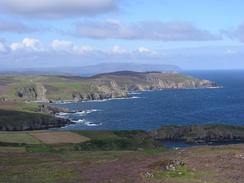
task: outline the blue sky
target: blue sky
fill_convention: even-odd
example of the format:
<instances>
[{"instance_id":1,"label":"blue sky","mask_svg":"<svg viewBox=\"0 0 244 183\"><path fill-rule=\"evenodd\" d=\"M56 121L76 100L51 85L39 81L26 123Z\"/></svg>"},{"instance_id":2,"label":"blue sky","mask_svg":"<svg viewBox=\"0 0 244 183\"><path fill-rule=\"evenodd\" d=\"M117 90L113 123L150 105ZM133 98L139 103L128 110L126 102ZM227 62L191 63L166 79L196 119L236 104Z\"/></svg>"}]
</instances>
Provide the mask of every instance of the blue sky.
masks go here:
<instances>
[{"instance_id":1,"label":"blue sky","mask_svg":"<svg viewBox=\"0 0 244 183\"><path fill-rule=\"evenodd\" d=\"M244 69L244 63L243 59L244 53L244 15L243 10L244 2L240 0L203 0L199 1L193 0L130 0L43 0L39 2L32 0L2 0L0 4L0 68L39 67L80 66L108 62L121 62L167 64L177 65L185 69Z\"/></svg>"}]
</instances>

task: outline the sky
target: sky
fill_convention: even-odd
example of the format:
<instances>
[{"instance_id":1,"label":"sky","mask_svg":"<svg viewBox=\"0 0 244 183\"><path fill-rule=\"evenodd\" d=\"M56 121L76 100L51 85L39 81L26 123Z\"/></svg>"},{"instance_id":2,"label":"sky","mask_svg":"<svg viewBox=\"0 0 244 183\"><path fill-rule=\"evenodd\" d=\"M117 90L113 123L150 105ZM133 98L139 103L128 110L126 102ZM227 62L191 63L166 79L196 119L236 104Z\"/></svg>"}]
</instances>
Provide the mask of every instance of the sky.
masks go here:
<instances>
[{"instance_id":1,"label":"sky","mask_svg":"<svg viewBox=\"0 0 244 183\"><path fill-rule=\"evenodd\" d=\"M243 10L244 4L243 0L173 0L83 0L44 0L40 1L30 0L0 0L0 70L8 69L27 68L60 67L66 66L71 67L90 65L102 63L126 63L159 64L176 65L186 70L197 69L244 69L244 14Z\"/></svg>"}]
</instances>

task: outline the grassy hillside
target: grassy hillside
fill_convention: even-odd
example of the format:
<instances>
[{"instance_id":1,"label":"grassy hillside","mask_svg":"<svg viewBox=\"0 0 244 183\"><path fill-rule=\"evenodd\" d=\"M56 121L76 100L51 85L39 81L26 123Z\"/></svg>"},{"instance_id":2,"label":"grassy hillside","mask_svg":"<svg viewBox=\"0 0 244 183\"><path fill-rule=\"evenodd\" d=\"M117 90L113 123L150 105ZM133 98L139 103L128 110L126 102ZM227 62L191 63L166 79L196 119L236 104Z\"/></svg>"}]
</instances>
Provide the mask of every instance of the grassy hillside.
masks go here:
<instances>
[{"instance_id":1,"label":"grassy hillside","mask_svg":"<svg viewBox=\"0 0 244 183\"><path fill-rule=\"evenodd\" d=\"M146 73L130 72L120 72L96 75L96 76L86 78L67 76L0 76L0 101L15 100L30 101L37 100L41 101L58 100L97 100L106 98L127 97L129 91L138 90L169 89L167 88L201 88L215 86L215 84L209 81L201 80L175 73L158 73L160 72Z\"/></svg>"},{"instance_id":2,"label":"grassy hillside","mask_svg":"<svg viewBox=\"0 0 244 183\"><path fill-rule=\"evenodd\" d=\"M101 132L88 131L72 132L44 132L22 132L0 133L0 182L21 182L70 183L83 182L87 183L104 182L115 182L121 183L123 182L144 183L148 182L153 183L195 183L199 182L206 183L242 183L244 179L243 173L244 169L243 165L244 161L244 145L234 145L214 147L204 146L184 149L170 150L157 146L140 131L129 131L113 132L109 131ZM60 142L43 141L42 135L52 137L59 135ZM76 142L69 139L70 136L75 136ZM80 135L80 141L76 141ZM69 140L64 143L64 139Z\"/></svg>"},{"instance_id":3,"label":"grassy hillside","mask_svg":"<svg viewBox=\"0 0 244 183\"><path fill-rule=\"evenodd\" d=\"M60 127L65 126L65 125L70 123L70 121L53 117L47 114L38 113L32 112L16 111L10 110L1 110L0 108L0 131L15 131L32 130L36 130Z\"/></svg>"},{"instance_id":4,"label":"grassy hillside","mask_svg":"<svg viewBox=\"0 0 244 183\"><path fill-rule=\"evenodd\" d=\"M13 101L9 102L0 102L0 131L14 131L31 130L48 129L46 128L60 127L65 126L65 125L70 123L70 121L66 120L58 119L47 113L42 113L40 110L40 105L36 103L20 101Z\"/></svg>"},{"instance_id":5,"label":"grassy hillside","mask_svg":"<svg viewBox=\"0 0 244 183\"><path fill-rule=\"evenodd\" d=\"M44 101L48 98L55 100L67 100L72 99L72 91L81 91L86 92L89 88L89 83L85 81L82 81L80 77L73 77L51 76L10 76L4 77L3 75L0 79L0 95L2 98L20 100L44 100ZM27 89L25 96L19 96L18 93L22 89ZM34 93L34 97L32 97L32 93ZM36 98L35 96L36 93Z\"/></svg>"}]
</instances>

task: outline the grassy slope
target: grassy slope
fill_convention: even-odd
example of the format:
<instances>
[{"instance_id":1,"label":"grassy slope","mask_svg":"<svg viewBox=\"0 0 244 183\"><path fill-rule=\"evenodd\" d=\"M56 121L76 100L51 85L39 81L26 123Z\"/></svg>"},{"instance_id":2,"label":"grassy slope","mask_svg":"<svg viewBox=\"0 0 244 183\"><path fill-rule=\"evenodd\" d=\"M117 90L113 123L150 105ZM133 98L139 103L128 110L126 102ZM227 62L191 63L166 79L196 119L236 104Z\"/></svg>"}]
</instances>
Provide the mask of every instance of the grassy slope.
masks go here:
<instances>
[{"instance_id":1,"label":"grassy slope","mask_svg":"<svg viewBox=\"0 0 244 183\"><path fill-rule=\"evenodd\" d=\"M74 92L87 93L90 91L96 91L96 89L92 88L91 84L90 83L87 79L82 79L79 77L54 76L12 76L6 77L2 76L1 78L0 76L0 90L1 92L1 84L3 85L2 86L6 86L2 92L0 96L3 97L16 100L21 100L18 96L17 98L16 92L18 88L29 87L29 86L33 87L38 91L37 89L38 85L43 86L47 89L47 90L46 94L48 99L57 100L72 100L72 93Z\"/></svg>"},{"instance_id":2,"label":"grassy slope","mask_svg":"<svg viewBox=\"0 0 244 183\"><path fill-rule=\"evenodd\" d=\"M51 116L47 114L38 113L38 112L21 111L5 110L1 110L0 108L0 131L13 131L32 130L45 129L49 127L49 128L54 127L64 126L65 122L64 121L60 121L54 117Z\"/></svg>"},{"instance_id":3,"label":"grassy slope","mask_svg":"<svg viewBox=\"0 0 244 183\"><path fill-rule=\"evenodd\" d=\"M202 147L177 150L168 150L160 148L149 148L146 144L145 148L136 149L124 146L122 151L120 144L113 143L111 146L111 141L118 142L119 139L129 140L134 140L133 146L138 145L141 147L141 142L137 138L141 139L144 135L141 131L104 132L82 131L76 133L91 139L90 144L97 147L92 149L80 146L82 144L61 144L57 145L37 144L5 144L5 146L0 146L0 182L48 182L52 183L59 182L129 182L141 183L146 182L181 183L194 183L198 182L217 183L229 183L231 182L240 183L244 181L243 173L244 169L243 165L244 145L213 147ZM183 160L186 165L177 167L174 171L165 169L165 166L172 160ZM94 143L94 140L99 140L104 142L110 148L104 151L104 146L100 146L100 144ZM78 146L83 148L77 149Z\"/></svg>"},{"instance_id":4,"label":"grassy slope","mask_svg":"<svg viewBox=\"0 0 244 183\"><path fill-rule=\"evenodd\" d=\"M45 86L48 90L47 94L48 98L53 98L51 99L57 100L61 99L68 100L72 99L72 92L78 90L76 91L81 91L86 92L89 87L86 81L82 82L81 81L80 77L69 77L49 76L51 77L45 76L0 76L0 98L6 98L9 100L6 102L0 102L0 126L7 125L13 125L17 127L25 123L27 123L23 121L38 121L41 117L42 119L46 118L47 122L50 117L44 114L39 113L39 108L38 104L34 103L26 102L22 99L17 96L16 92L18 88L22 88L28 86L32 86L37 90L38 84Z\"/></svg>"},{"instance_id":5,"label":"grassy slope","mask_svg":"<svg viewBox=\"0 0 244 183\"><path fill-rule=\"evenodd\" d=\"M39 147L37 144L40 144L40 147L46 147L55 151L55 148L51 145L54 144L60 145L59 147L57 146L55 147L61 149L64 147L70 150L80 151L109 150L127 150L148 149L161 147L160 143L154 140L146 133L142 131L85 131L71 132L67 132L37 131L32 131L28 132L0 132L0 144L8 146L21 146L29 148L34 148ZM76 139L78 135L81 139ZM68 144L64 146L62 144Z\"/></svg>"},{"instance_id":6,"label":"grassy slope","mask_svg":"<svg viewBox=\"0 0 244 183\"><path fill-rule=\"evenodd\" d=\"M25 132L0 132L0 143L13 144L40 144L40 141L37 139L32 137L29 133Z\"/></svg>"},{"instance_id":7,"label":"grassy slope","mask_svg":"<svg viewBox=\"0 0 244 183\"><path fill-rule=\"evenodd\" d=\"M1 95L1 97L5 97L11 99L20 100L20 98L16 96L16 92L18 88L26 87L27 86L31 86L37 89L38 84L43 86L47 88L48 92L46 93L48 98L55 100L71 100L72 98L72 92L77 90L78 91L82 91L86 92L86 91L89 87L87 82L85 80L83 83L79 77L75 77L43 76L3 76L1 77L0 78L0 86L7 86L2 90ZM0 90L1 92L1 87Z\"/></svg>"},{"instance_id":8,"label":"grassy slope","mask_svg":"<svg viewBox=\"0 0 244 183\"><path fill-rule=\"evenodd\" d=\"M29 103L20 101L16 101L14 102L0 103L0 110L11 110L15 111L30 112L38 112L39 110L39 105L36 103Z\"/></svg>"},{"instance_id":9,"label":"grassy slope","mask_svg":"<svg viewBox=\"0 0 244 183\"><path fill-rule=\"evenodd\" d=\"M111 81L115 81L122 89L127 86L132 89L137 85L141 85L143 87L148 86L151 81L147 81L146 76L158 78L167 82L180 83L186 81L193 81L197 83L201 80L179 74L169 73L160 74L158 73L144 74L146 73L120 72L115 73L98 75L93 77L88 78L84 78L67 76L0 76L0 97L5 97L11 99L20 100L20 98L16 96L16 92L19 88L28 87L35 88L35 90L40 92L40 88L44 87L47 90L46 95L46 99L57 100L73 100L72 92L78 92L82 94L86 94L90 92L98 92L98 88L102 88L106 90L111 90L115 89L111 85Z\"/></svg>"}]
</instances>

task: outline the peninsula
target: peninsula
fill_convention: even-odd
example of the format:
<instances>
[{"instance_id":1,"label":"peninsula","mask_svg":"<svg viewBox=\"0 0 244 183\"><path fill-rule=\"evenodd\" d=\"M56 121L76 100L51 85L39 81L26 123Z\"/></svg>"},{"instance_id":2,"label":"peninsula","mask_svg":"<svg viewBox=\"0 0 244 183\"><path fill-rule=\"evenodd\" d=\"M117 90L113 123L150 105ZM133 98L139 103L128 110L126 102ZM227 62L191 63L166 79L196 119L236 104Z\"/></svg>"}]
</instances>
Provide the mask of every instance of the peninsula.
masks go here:
<instances>
[{"instance_id":1,"label":"peninsula","mask_svg":"<svg viewBox=\"0 0 244 183\"><path fill-rule=\"evenodd\" d=\"M36 76L0 76L0 101L5 102L10 100L52 102L66 100L72 101L95 100L99 100L113 98L129 97L131 91L159 90L162 89L176 89L199 88L206 88L217 87L216 83L206 80L202 80L174 72L143 72L122 71L116 72L96 75L91 77L67 76L52 76L48 75Z\"/></svg>"}]
</instances>

